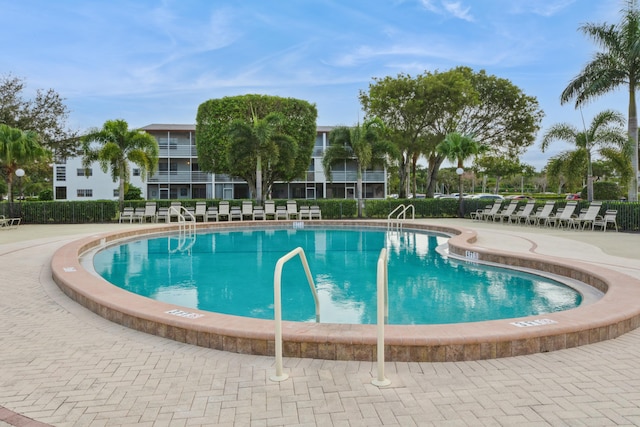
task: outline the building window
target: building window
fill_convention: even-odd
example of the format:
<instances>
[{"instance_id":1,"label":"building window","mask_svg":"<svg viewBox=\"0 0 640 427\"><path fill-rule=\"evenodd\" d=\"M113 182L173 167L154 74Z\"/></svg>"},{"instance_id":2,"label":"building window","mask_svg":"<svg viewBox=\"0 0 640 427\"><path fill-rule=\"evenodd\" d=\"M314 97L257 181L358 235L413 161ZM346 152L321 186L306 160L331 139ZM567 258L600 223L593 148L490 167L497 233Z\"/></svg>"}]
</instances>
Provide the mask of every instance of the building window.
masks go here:
<instances>
[{"instance_id":1,"label":"building window","mask_svg":"<svg viewBox=\"0 0 640 427\"><path fill-rule=\"evenodd\" d=\"M77 176L92 176L92 169L90 168L86 169L82 168L78 168L77 171Z\"/></svg>"},{"instance_id":2,"label":"building window","mask_svg":"<svg viewBox=\"0 0 640 427\"><path fill-rule=\"evenodd\" d=\"M77 197L92 197L92 189L77 189Z\"/></svg>"},{"instance_id":3,"label":"building window","mask_svg":"<svg viewBox=\"0 0 640 427\"><path fill-rule=\"evenodd\" d=\"M57 199L55 200L66 200L67 198L67 188L65 187L56 187L55 190L56 194L55 198Z\"/></svg>"},{"instance_id":4,"label":"building window","mask_svg":"<svg viewBox=\"0 0 640 427\"><path fill-rule=\"evenodd\" d=\"M132 173L133 176L139 177L141 173L140 169L138 168L133 168Z\"/></svg>"},{"instance_id":5,"label":"building window","mask_svg":"<svg viewBox=\"0 0 640 427\"><path fill-rule=\"evenodd\" d=\"M66 166L60 166L56 167L56 180L59 181L66 181Z\"/></svg>"},{"instance_id":6,"label":"building window","mask_svg":"<svg viewBox=\"0 0 640 427\"><path fill-rule=\"evenodd\" d=\"M119 189L114 189L113 192L113 197L119 197Z\"/></svg>"}]
</instances>

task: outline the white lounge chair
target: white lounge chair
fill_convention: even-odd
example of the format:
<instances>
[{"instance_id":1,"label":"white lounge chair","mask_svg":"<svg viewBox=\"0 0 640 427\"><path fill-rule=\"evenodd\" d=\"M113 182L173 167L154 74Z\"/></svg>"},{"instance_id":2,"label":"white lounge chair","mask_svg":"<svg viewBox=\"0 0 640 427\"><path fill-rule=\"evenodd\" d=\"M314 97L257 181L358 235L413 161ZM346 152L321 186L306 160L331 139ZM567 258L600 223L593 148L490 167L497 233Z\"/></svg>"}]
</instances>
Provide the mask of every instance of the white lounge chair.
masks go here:
<instances>
[{"instance_id":1,"label":"white lounge chair","mask_svg":"<svg viewBox=\"0 0 640 427\"><path fill-rule=\"evenodd\" d=\"M310 214L310 208L308 205L307 205L300 206L300 207L298 215L299 219L303 220L306 219L311 219Z\"/></svg>"},{"instance_id":2,"label":"white lounge chair","mask_svg":"<svg viewBox=\"0 0 640 427\"><path fill-rule=\"evenodd\" d=\"M203 222L205 221L206 211L207 209L206 202L200 201L196 203L195 209L193 213L193 214L197 223L199 217Z\"/></svg>"},{"instance_id":3,"label":"white lounge chair","mask_svg":"<svg viewBox=\"0 0 640 427\"><path fill-rule=\"evenodd\" d=\"M145 223L148 219L152 222L157 222L157 206L156 202L147 202L145 206L145 210L143 216L143 220Z\"/></svg>"},{"instance_id":4,"label":"white lounge chair","mask_svg":"<svg viewBox=\"0 0 640 427\"><path fill-rule=\"evenodd\" d=\"M169 222L169 218L168 213L169 208L167 207L159 207L158 210L156 218L156 222L158 222L162 221L166 223Z\"/></svg>"},{"instance_id":5,"label":"white lounge chair","mask_svg":"<svg viewBox=\"0 0 640 427\"><path fill-rule=\"evenodd\" d=\"M287 219L300 219L297 204L297 202L292 200L288 200L286 205L287 217Z\"/></svg>"},{"instance_id":6,"label":"white lounge chair","mask_svg":"<svg viewBox=\"0 0 640 427\"><path fill-rule=\"evenodd\" d=\"M606 210L604 216L598 216L594 222L593 228L595 231L595 227L601 227L603 232L607 230L608 224L612 224L614 227L616 232L618 231L617 220L616 221L617 214L617 210Z\"/></svg>"},{"instance_id":7,"label":"white lounge chair","mask_svg":"<svg viewBox=\"0 0 640 427\"><path fill-rule=\"evenodd\" d=\"M249 219L253 220L253 205L251 201L244 201L242 202L241 213L241 220Z\"/></svg>"},{"instance_id":8,"label":"white lounge chair","mask_svg":"<svg viewBox=\"0 0 640 427\"><path fill-rule=\"evenodd\" d=\"M221 220L230 221L230 206L228 201L220 201L218 208L218 212L217 221Z\"/></svg>"},{"instance_id":9,"label":"white lounge chair","mask_svg":"<svg viewBox=\"0 0 640 427\"><path fill-rule=\"evenodd\" d=\"M565 224L568 227L576 209L577 205L577 201L569 201L565 206L561 212L555 216L551 216L545 221L545 225L551 227L564 228Z\"/></svg>"},{"instance_id":10,"label":"white lounge chair","mask_svg":"<svg viewBox=\"0 0 640 427\"><path fill-rule=\"evenodd\" d=\"M288 212L286 207L284 206L276 206L275 214L275 218L276 220L283 219L285 220L288 219Z\"/></svg>"},{"instance_id":11,"label":"white lounge chair","mask_svg":"<svg viewBox=\"0 0 640 427\"><path fill-rule=\"evenodd\" d=\"M317 205L312 205L310 208L309 220L318 219L318 220L322 219L322 216L320 207Z\"/></svg>"},{"instance_id":12,"label":"white lounge chair","mask_svg":"<svg viewBox=\"0 0 640 427\"><path fill-rule=\"evenodd\" d=\"M242 209L238 206L231 206L230 210L229 219L231 221L237 220L241 221L243 218Z\"/></svg>"},{"instance_id":13,"label":"white lounge chair","mask_svg":"<svg viewBox=\"0 0 640 427\"><path fill-rule=\"evenodd\" d=\"M206 210L204 218L205 221L208 222L215 220L216 222L218 219L218 208L215 206L209 206Z\"/></svg>"},{"instance_id":14,"label":"white lounge chair","mask_svg":"<svg viewBox=\"0 0 640 427\"><path fill-rule=\"evenodd\" d=\"M265 219L277 219L276 216L276 211L275 202L271 200L268 200L264 202L264 211Z\"/></svg>"},{"instance_id":15,"label":"white lounge chair","mask_svg":"<svg viewBox=\"0 0 640 427\"><path fill-rule=\"evenodd\" d=\"M509 223L521 224L522 222L527 220L527 219L532 213L535 206L535 201L531 200L526 203L526 204L523 208L509 217Z\"/></svg>"},{"instance_id":16,"label":"white lounge chair","mask_svg":"<svg viewBox=\"0 0 640 427\"><path fill-rule=\"evenodd\" d=\"M544 225L547 220L551 215L555 206L555 202L551 201L547 201L543 207L537 212L532 215L527 219L526 223L537 226Z\"/></svg>"},{"instance_id":17,"label":"white lounge chair","mask_svg":"<svg viewBox=\"0 0 640 427\"><path fill-rule=\"evenodd\" d=\"M124 207L122 212L120 212L119 219L119 223L126 221L130 223L132 222L135 213L135 209L132 207Z\"/></svg>"},{"instance_id":18,"label":"white lounge chair","mask_svg":"<svg viewBox=\"0 0 640 427\"><path fill-rule=\"evenodd\" d=\"M260 206L254 206L253 209L253 220L265 220L266 216L264 207Z\"/></svg>"},{"instance_id":19,"label":"white lounge chair","mask_svg":"<svg viewBox=\"0 0 640 427\"><path fill-rule=\"evenodd\" d=\"M476 217L480 220L486 221L491 220L492 220L494 215L498 213L503 202L499 201L495 201L493 206L487 211L476 211Z\"/></svg>"},{"instance_id":20,"label":"white lounge chair","mask_svg":"<svg viewBox=\"0 0 640 427\"><path fill-rule=\"evenodd\" d=\"M583 231L590 224L593 231L594 224L599 214L602 204L601 202L592 202L587 209L583 212L581 211L580 215L576 218L571 218L568 224L570 228L574 228L576 229L581 228Z\"/></svg>"},{"instance_id":21,"label":"white lounge chair","mask_svg":"<svg viewBox=\"0 0 640 427\"><path fill-rule=\"evenodd\" d=\"M505 219L509 219L510 217L514 212L518 204L518 200L512 200L509 204L508 206L492 216L492 220L495 222L499 220L502 223Z\"/></svg>"}]
</instances>

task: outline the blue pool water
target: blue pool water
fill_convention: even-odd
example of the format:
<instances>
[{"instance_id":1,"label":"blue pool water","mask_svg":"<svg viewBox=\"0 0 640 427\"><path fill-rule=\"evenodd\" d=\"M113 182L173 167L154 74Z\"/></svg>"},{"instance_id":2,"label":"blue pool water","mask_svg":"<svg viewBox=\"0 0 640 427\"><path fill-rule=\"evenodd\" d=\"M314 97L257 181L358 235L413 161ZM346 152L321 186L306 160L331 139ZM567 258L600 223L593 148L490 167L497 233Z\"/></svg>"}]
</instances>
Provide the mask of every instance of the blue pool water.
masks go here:
<instances>
[{"instance_id":1,"label":"blue pool water","mask_svg":"<svg viewBox=\"0 0 640 427\"><path fill-rule=\"evenodd\" d=\"M319 294L321 323L376 323L376 267L381 248L388 248L389 324L438 324L481 321L535 315L570 309L580 304L581 295L571 288L553 280L511 270L454 260L440 255L435 248L446 242L447 237L420 232L406 231L400 233L371 229L307 229L236 230L194 235L193 239L167 236L138 240L107 248L95 254L93 261L96 272L113 284L140 295L190 308L235 315L273 320L273 288L275 264L279 258L298 246L304 249ZM297 257L285 264L282 278L283 320L315 321L315 305L300 261Z\"/></svg>"}]
</instances>

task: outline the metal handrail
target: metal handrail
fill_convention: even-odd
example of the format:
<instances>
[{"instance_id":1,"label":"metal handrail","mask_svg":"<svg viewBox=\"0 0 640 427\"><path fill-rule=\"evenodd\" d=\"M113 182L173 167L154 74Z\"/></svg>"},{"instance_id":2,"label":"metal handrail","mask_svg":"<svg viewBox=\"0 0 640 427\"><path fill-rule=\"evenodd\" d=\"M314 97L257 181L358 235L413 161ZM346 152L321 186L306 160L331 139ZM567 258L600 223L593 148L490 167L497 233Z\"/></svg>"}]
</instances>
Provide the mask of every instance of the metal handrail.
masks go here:
<instances>
[{"instance_id":1,"label":"metal handrail","mask_svg":"<svg viewBox=\"0 0 640 427\"><path fill-rule=\"evenodd\" d=\"M282 339L282 318L281 295L281 283L282 271L284 264L296 255L299 255L314 299L316 314L316 322L320 322L319 305L319 301L316 289L304 251L300 246L281 257L277 262L274 273L274 309L275 331L275 347L276 369L276 374L270 377L271 380L278 382L288 379L288 374L283 373L282 358L282 348L283 344Z\"/></svg>"},{"instance_id":2,"label":"metal handrail","mask_svg":"<svg viewBox=\"0 0 640 427\"><path fill-rule=\"evenodd\" d=\"M380 387L389 385L392 382L386 378L384 372L384 326L388 319L388 257L386 248L382 248L378 259L377 268L377 378L372 380L372 384Z\"/></svg>"},{"instance_id":3,"label":"metal handrail","mask_svg":"<svg viewBox=\"0 0 640 427\"><path fill-rule=\"evenodd\" d=\"M412 213L411 219L415 219L415 207L411 204L407 206L403 204L398 205L388 216L387 227L388 229L395 228L399 230L402 228L402 221L406 219L406 213L410 208ZM400 211L395 218L391 218L399 209Z\"/></svg>"}]
</instances>

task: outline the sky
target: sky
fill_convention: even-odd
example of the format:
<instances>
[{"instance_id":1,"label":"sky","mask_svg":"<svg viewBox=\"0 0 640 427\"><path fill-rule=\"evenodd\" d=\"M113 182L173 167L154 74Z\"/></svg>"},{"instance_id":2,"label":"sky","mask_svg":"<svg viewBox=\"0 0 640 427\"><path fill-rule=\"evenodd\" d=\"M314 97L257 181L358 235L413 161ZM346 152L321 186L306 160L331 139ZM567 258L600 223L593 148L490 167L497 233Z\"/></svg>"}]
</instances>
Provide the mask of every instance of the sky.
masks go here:
<instances>
[{"instance_id":1,"label":"sky","mask_svg":"<svg viewBox=\"0 0 640 427\"><path fill-rule=\"evenodd\" d=\"M61 95L70 111L68 126L79 131L101 126L107 119L125 119L133 129L154 123L195 124L198 106L207 100L252 93L303 99L317 106L319 126L354 125L364 117L358 98L360 91L367 91L374 78L407 74L412 76L464 66L509 80L529 96L536 97L545 115L535 144L519 160L540 170L550 157L570 147L557 142L542 154L538 143L547 128L556 123L569 123L582 130L600 110L613 109L626 115L628 99L624 89L605 95L579 110L572 104L560 105L560 93L597 51L597 46L578 29L584 23L617 23L624 0L158 0L0 0L0 76L20 77L26 82L25 98L33 95L36 89L53 89Z\"/></svg>"}]
</instances>

